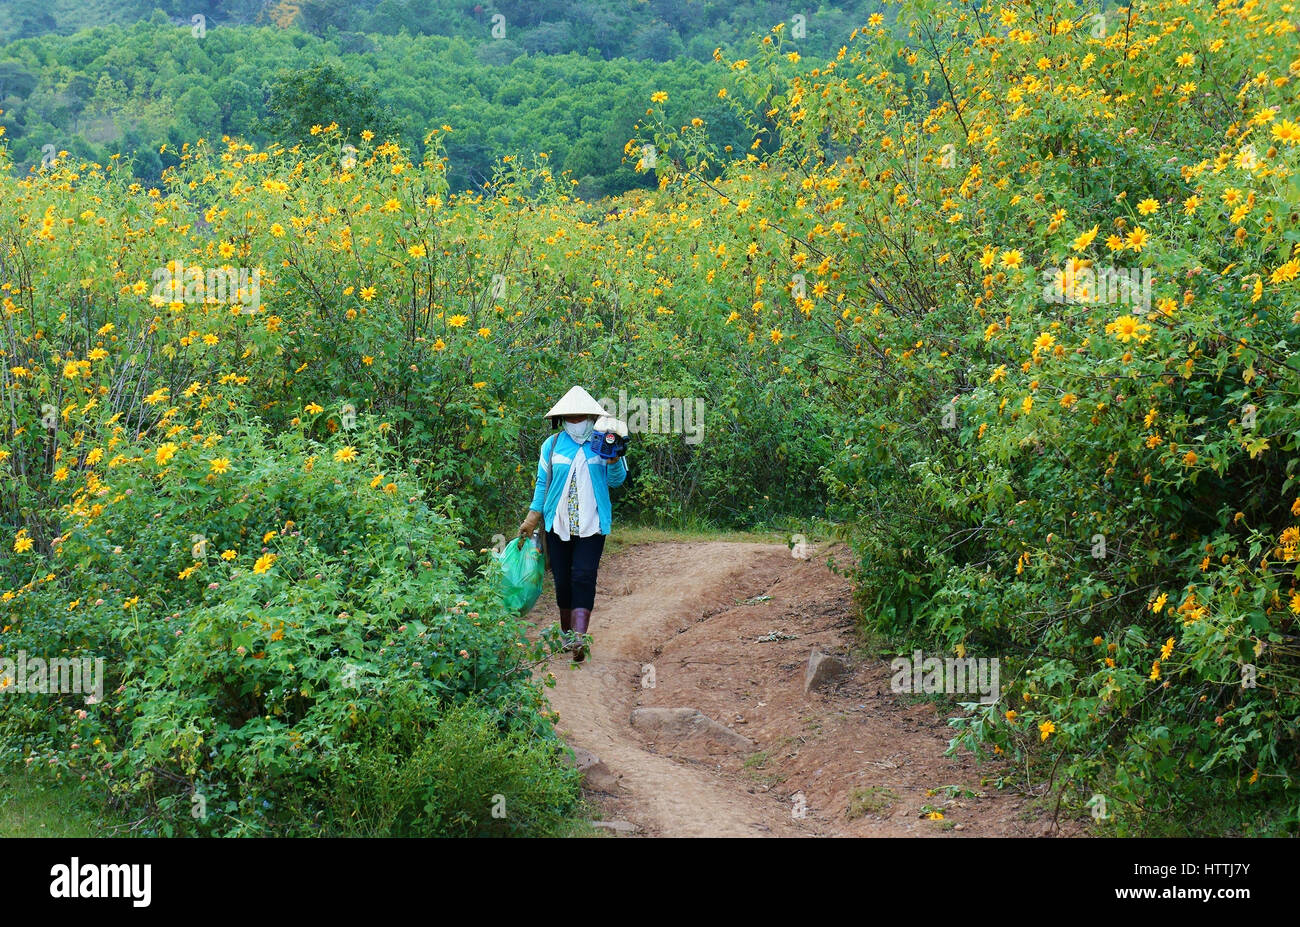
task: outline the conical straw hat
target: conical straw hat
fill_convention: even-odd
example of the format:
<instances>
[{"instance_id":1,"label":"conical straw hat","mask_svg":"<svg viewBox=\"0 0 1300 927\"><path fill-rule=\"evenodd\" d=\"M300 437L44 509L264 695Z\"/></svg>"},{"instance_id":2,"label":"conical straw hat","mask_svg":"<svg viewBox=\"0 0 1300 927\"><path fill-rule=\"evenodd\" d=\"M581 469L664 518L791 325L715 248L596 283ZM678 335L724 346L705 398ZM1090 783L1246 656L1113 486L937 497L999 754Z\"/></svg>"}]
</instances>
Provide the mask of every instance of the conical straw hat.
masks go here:
<instances>
[{"instance_id":1,"label":"conical straw hat","mask_svg":"<svg viewBox=\"0 0 1300 927\"><path fill-rule=\"evenodd\" d=\"M606 411L586 390L579 386L574 386L546 413L545 418L570 415L585 415L604 416Z\"/></svg>"}]
</instances>

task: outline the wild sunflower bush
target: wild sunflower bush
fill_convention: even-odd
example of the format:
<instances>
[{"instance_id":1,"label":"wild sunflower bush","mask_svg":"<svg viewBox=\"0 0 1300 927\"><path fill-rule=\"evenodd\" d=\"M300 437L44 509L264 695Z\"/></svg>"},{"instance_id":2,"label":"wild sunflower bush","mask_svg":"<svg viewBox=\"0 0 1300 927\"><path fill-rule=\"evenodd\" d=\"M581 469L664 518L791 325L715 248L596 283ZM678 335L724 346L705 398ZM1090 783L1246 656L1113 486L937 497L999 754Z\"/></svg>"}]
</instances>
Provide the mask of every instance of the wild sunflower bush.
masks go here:
<instances>
[{"instance_id":1,"label":"wild sunflower bush","mask_svg":"<svg viewBox=\"0 0 1300 927\"><path fill-rule=\"evenodd\" d=\"M752 151L717 178L702 167L716 156L703 129L666 125L650 110L640 142L670 151L657 167L665 195L712 201L699 233L737 325L772 371L794 370L805 390L840 409L837 459L823 471L832 509L858 553L858 593L866 622L905 641L1003 660L1004 700L958 721L957 746L1021 757L1101 825L1127 832L1185 826L1206 803L1235 808L1241 823L1258 803L1278 809L1272 826L1296 826L1300 489L1296 484L1300 245L1296 14L1289 3L1170 3L1113 9L1070 3L955 4L918 0L870 18L833 60L809 69L776 27L751 59L723 61L731 77L718 93L738 101L756 135Z\"/></svg>"},{"instance_id":2,"label":"wild sunflower bush","mask_svg":"<svg viewBox=\"0 0 1300 927\"><path fill-rule=\"evenodd\" d=\"M536 804L556 815L575 801L576 783L561 759L540 691L530 680L530 661L544 659L544 646L530 645L464 547L457 523L420 502L418 484L385 455L382 434L359 425L352 444L319 445L298 431L269 436L262 425L231 423L221 439L122 449L110 503L100 517L78 514L66 521L49 558L22 556L34 576L6 603L4 652L104 659L103 696L10 694L0 715L5 760L106 786L123 805L148 812L149 833L316 833L329 809L324 782L343 788L344 773L373 755L397 771L407 762L449 762L453 745L438 734L441 725L472 726L488 758L497 744L505 753L464 773L463 789L483 800L462 810L453 830L495 827L490 796L503 793L520 829ZM445 832L420 804L386 826L430 833ZM443 720L446 709L471 698L478 713ZM403 730L401 741L375 754L381 733ZM527 794L510 794L510 784L533 780Z\"/></svg>"}]
</instances>

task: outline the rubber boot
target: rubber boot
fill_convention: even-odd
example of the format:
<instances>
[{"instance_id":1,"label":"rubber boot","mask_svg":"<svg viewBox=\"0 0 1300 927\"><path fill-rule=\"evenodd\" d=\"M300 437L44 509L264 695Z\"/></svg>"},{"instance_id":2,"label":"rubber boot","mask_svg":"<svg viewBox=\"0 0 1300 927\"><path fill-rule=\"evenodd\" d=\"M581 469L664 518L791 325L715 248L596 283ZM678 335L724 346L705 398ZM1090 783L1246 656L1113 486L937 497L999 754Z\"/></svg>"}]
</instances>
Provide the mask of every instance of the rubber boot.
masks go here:
<instances>
[{"instance_id":1,"label":"rubber boot","mask_svg":"<svg viewBox=\"0 0 1300 927\"><path fill-rule=\"evenodd\" d=\"M572 625L572 609L564 608L559 609L560 615L560 624L565 651L571 651L572 647L571 637Z\"/></svg>"},{"instance_id":2,"label":"rubber boot","mask_svg":"<svg viewBox=\"0 0 1300 927\"><path fill-rule=\"evenodd\" d=\"M574 608L572 612L572 624L574 633L579 636L587 634L591 610L589 609ZM586 657L586 648L581 642L575 645L573 656L573 663L583 663Z\"/></svg>"}]
</instances>

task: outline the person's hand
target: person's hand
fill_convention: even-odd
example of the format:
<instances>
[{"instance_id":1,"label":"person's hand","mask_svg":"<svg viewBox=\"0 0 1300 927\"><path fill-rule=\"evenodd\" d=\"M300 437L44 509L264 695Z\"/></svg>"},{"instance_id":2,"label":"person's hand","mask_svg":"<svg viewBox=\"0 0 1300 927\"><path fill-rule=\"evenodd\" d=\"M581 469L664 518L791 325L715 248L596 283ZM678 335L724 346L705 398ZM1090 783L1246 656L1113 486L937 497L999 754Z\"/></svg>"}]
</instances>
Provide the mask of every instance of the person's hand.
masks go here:
<instances>
[{"instance_id":1,"label":"person's hand","mask_svg":"<svg viewBox=\"0 0 1300 927\"><path fill-rule=\"evenodd\" d=\"M541 517L541 513L536 511L530 510L524 521L519 527L518 532L518 536L525 539L532 535L539 525Z\"/></svg>"}]
</instances>

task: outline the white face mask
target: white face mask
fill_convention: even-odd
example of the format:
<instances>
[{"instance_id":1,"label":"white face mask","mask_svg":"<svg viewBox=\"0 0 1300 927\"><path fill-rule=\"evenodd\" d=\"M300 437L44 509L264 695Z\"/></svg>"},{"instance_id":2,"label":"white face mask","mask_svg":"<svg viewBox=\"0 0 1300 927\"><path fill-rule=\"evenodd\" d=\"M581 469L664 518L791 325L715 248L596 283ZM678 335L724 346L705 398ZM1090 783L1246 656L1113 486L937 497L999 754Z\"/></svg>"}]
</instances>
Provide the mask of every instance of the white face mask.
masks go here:
<instances>
[{"instance_id":1,"label":"white face mask","mask_svg":"<svg viewBox=\"0 0 1300 927\"><path fill-rule=\"evenodd\" d=\"M590 436L593 426L591 419L586 419L579 423L572 423L565 421L563 425L565 431L574 441L580 444L584 443Z\"/></svg>"}]
</instances>

